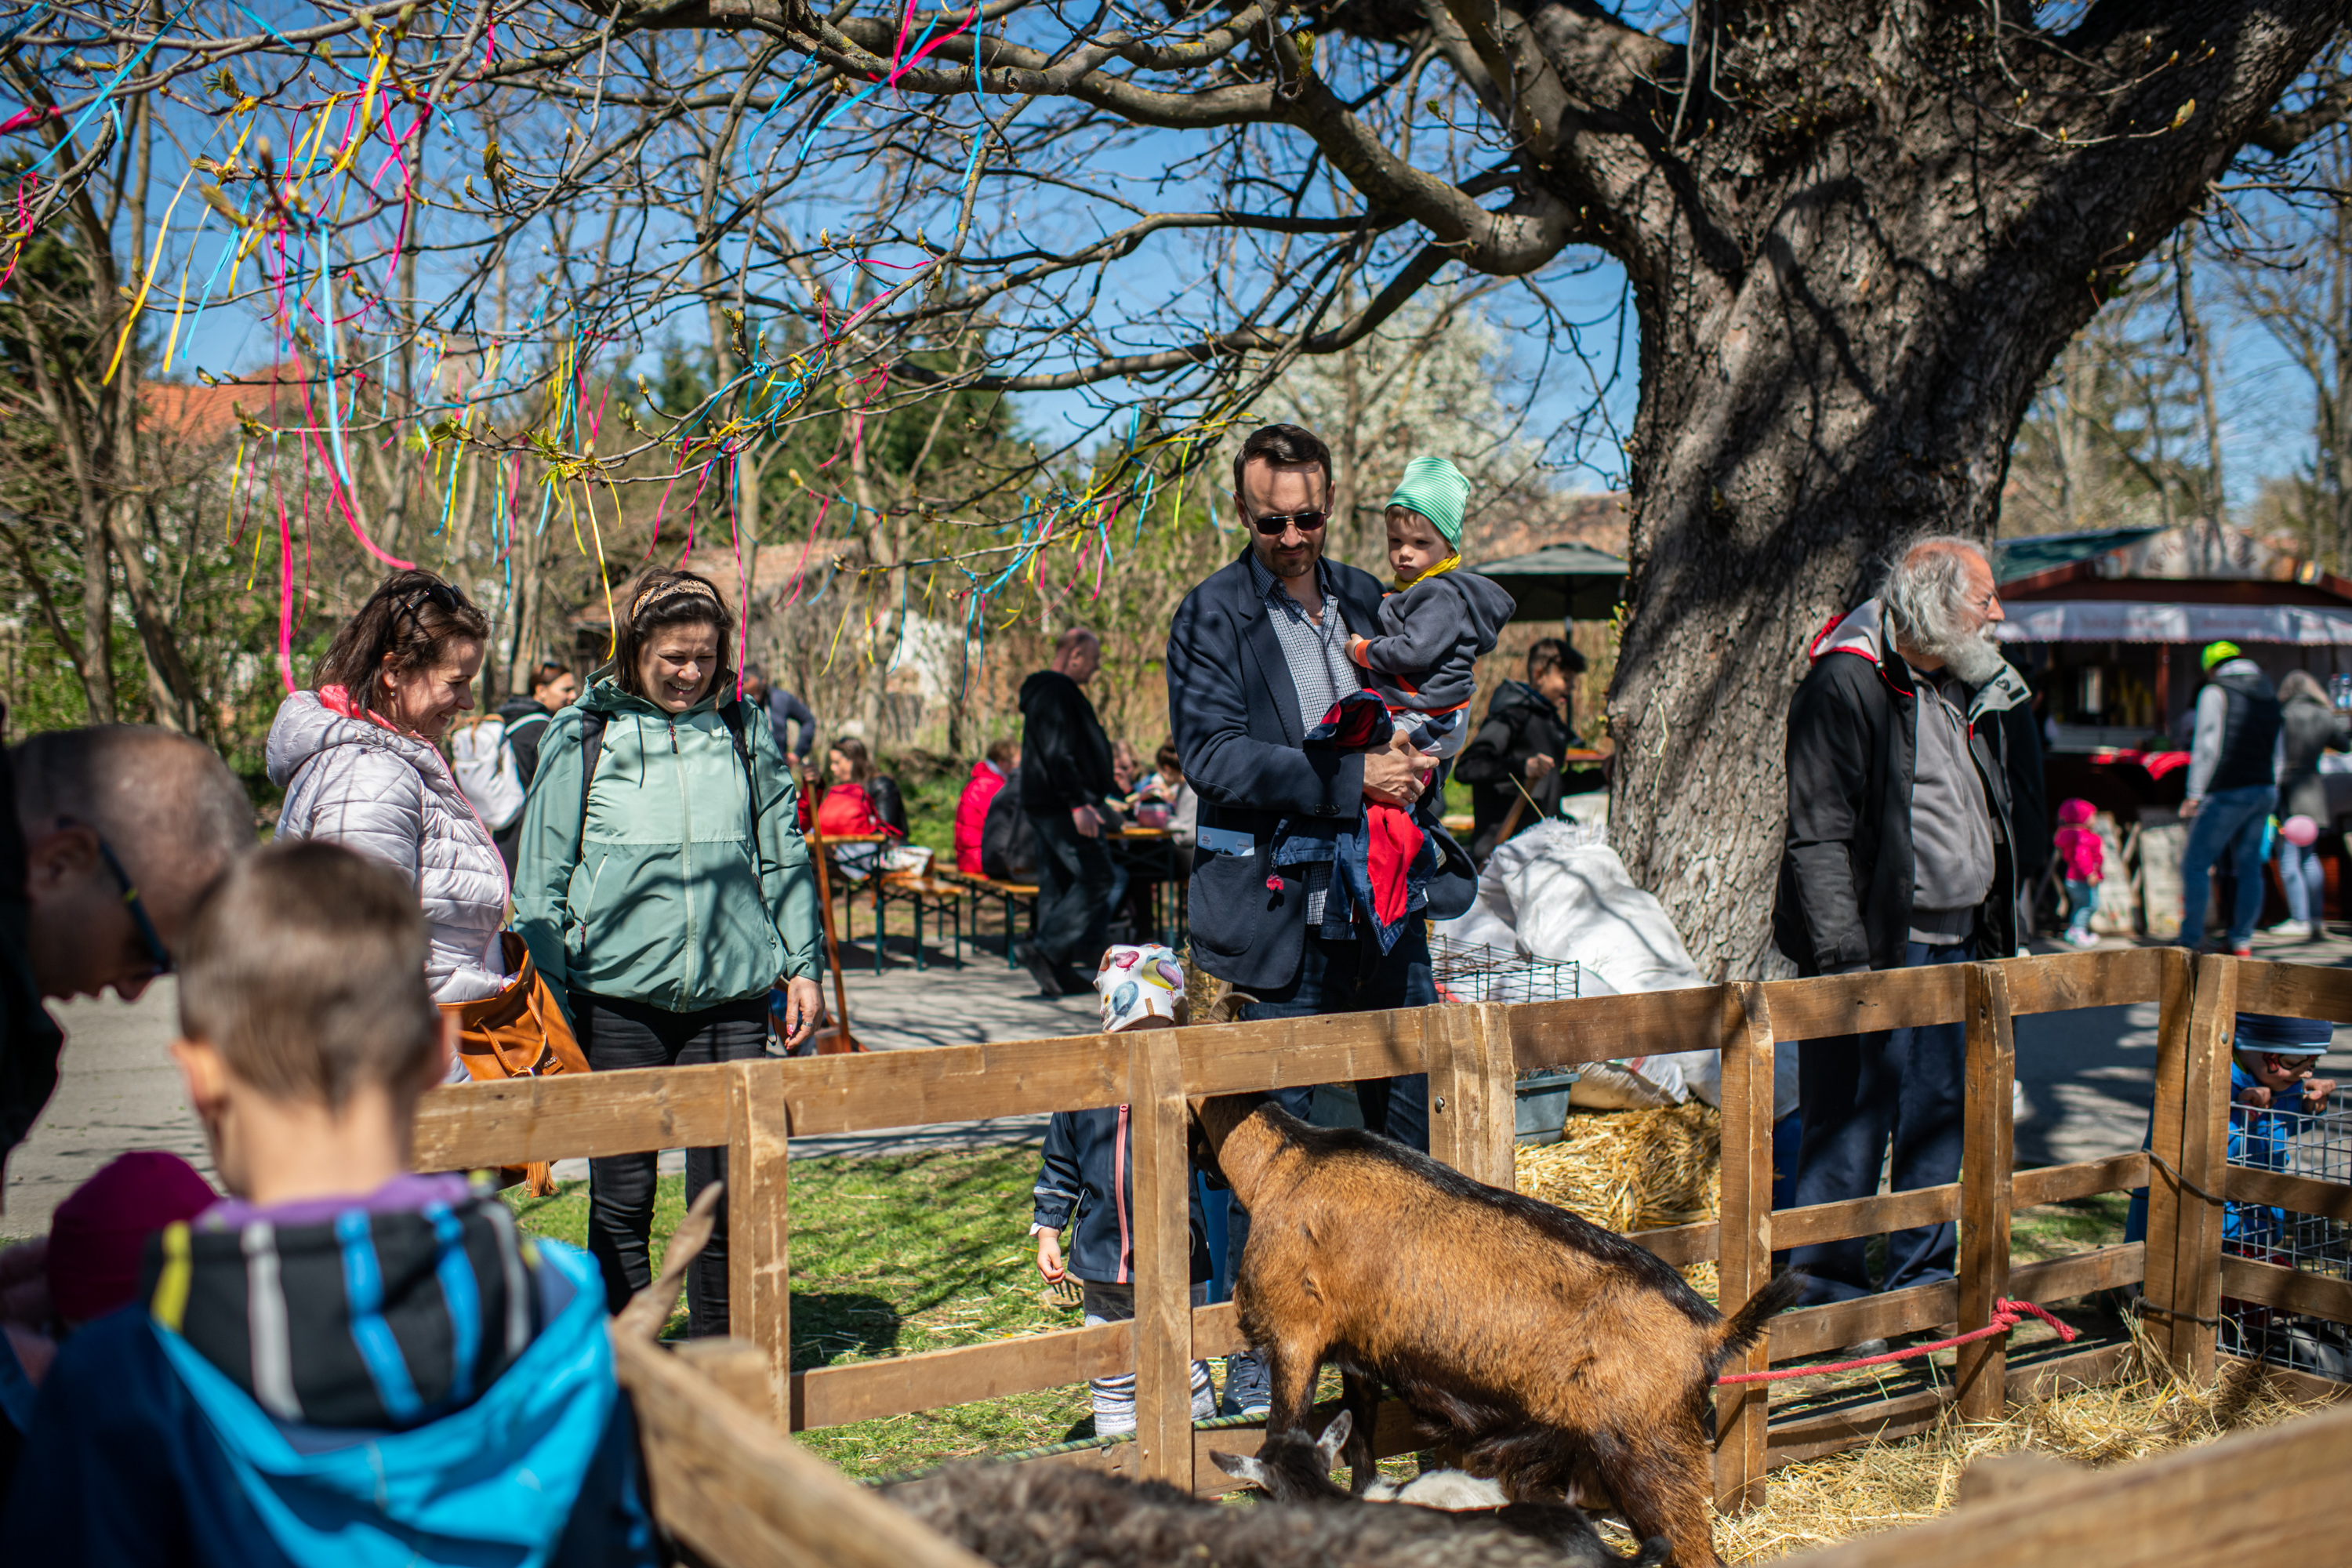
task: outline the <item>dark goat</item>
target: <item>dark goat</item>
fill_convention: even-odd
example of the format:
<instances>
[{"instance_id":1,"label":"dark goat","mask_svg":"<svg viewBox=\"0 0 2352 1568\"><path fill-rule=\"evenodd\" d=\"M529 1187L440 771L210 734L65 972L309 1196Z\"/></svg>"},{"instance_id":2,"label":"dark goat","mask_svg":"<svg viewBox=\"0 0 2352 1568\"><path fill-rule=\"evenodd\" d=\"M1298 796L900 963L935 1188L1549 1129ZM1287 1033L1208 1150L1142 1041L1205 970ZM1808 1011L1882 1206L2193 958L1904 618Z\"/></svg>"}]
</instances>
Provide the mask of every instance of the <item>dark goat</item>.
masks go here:
<instances>
[{"instance_id":1,"label":"dark goat","mask_svg":"<svg viewBox=\"0 0 2352 1568\"><path fill-rule=\"evenodd\" d=\"M1360 1491L1371 1480L1370 1423L1379 1385L1394 1387L1434 1436L1461 1447L1472 1468L1496 1476L1514 1501L1612 1497L1638 1538L1664 1535L1679 1568L1713 1568L1709 1475L1714 1426L1711 1384L1724 1361L1757 1342L1768 1319L1793 1300L1801 1281L1784 1275L1727 1320L1667 1266L1636 1245L1555 1206L1476 1183L1423 1155L1360 1131L1309 1128L1261 1094L1196 1101L1205 1161L1221 1172L1253 1223L1234 1289L1241 1330L1272 1372L1271 1432L1301 1430L1318 1365L1328 1355L1340 1366L1356 1429L1345 1448Z\"/></svg>"},{"instance_id":2,"label":"dark goat","mask_svg":"<svg viewBox=\"0 0 2352 1568\"><path fill-rule=\"evenodd\" d=\"M998 1568L1165 1568L1175 1563L1225 1568L1562 1568L1559 1548L1473 1515L1458 1516L1404 1507L1289 1505L1223 1506L1158 1482L1139 1482L1050 1461L963 1465L882 1489L881 1496Z\"/></svg>"},{"instance_id":3,"label":"dark goat","mask_svg":"<svg viewBox=\"0 0 2352 1568\"><path fill-rule=\"evenodd\" d=\"M1435 1513L1465 1530L1496 1526L1545 1544L1570 1568L1649 1568L1666 1560L1667 1547L1664 1538L1652 1538L1631 1558L1622 1556L1606 1545L1583 1511L1570 1503L1526 1502L1455 1510L1415 1508L1412 1504L1361 1502L1330 1479L1330 1473L1352 1425L1351 1413L1343 1410L1333 1418L1320 1439L1310 1443L1297 1432L1270 1432L1255 1457L1212 1451L1211 1458L1223 1470L1255 1485L1278 1501L1377 1509L1384 1506L1412 1513Z\"/></svg>"}]
</instances>

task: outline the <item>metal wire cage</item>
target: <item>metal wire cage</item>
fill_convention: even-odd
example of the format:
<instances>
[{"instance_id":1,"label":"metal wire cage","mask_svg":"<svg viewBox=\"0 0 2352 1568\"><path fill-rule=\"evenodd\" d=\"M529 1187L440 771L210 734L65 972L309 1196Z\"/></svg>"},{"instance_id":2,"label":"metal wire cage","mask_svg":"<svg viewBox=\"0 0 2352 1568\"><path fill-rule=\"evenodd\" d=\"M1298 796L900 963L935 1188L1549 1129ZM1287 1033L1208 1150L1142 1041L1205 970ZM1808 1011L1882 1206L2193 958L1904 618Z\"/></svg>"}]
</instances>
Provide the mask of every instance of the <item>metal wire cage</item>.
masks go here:
<instances>
[{"instance_id":1,"label":"metal wire cage","mask_svg":"<svg viewBox=\"0 0 2352 1568\"><path fill-rule=\"evenodd\" d=\"M2318 1111L2231 1107L2228 1152L2232 1163L2352 1185L2352 1100L2338 1095ZM2227 1297L2222 1301L2217 1347L2223 1352L2340 1381L2352 1380L2352 1327ZM2225 1205L2223 1253L2337 1279L2352 1278L2352 1224L2243 1201Z\"/></svg>"},{"instance_id":2,"label":"metal wire cage","mask_svg":"<svg viewBox=\"0 0 2352 1568\"><path fill-rule=\"evenodd\" d=\"M1430 942L1433 977L1442 1001L1470 1003L1518 1003L1575 998L1580 995L1580 965L1574 961L1547 959L1520 953L1512 948L1469 942L1434 933Z\"/></svg>"}]
</instances>

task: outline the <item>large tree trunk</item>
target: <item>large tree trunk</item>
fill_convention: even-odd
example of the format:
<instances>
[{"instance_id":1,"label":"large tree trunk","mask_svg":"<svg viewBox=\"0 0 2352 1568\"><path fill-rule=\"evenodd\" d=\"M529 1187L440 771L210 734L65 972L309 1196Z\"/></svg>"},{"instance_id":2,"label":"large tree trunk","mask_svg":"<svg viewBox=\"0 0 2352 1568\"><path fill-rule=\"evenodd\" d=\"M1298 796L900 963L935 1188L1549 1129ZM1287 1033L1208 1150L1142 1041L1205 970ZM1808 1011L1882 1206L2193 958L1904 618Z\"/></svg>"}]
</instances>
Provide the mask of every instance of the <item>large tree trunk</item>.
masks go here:
<instances>
[{"instance_id":1,"label":"large tree trunk","mask_svg":"<svg viewBox=\"0 0 2352 1568\"><path fill-rule=\"evenodd\" d=\"M2077 151L1952 96L1914 114L1851 100L1849 132L1813 140L1801 164L1741 191L1654 190L1646 235L1628 247L1643 324L1643 399L1631 455L1631 601L1610 709L1617 751L1612 836L1636 879L1660 898L1709 975L1754 976L1771 965L1769 921L1785 816L1785 715L1812 637L1829 619L1873 592L1888 546L1918 530L1990 535L2012 439L2039 377L2126 267L2190 213L2241 139L2336 25L2334 8L2313 5L2301 16L2217 24L2213 68L2189 83L2174 73L2116 114L2143 127L2164 125L2193 87L2201 105L2168 140L2117 138ZM1816 56L1812 68L1836 87L1837 59Z\"/></svg>"}]
</instances>

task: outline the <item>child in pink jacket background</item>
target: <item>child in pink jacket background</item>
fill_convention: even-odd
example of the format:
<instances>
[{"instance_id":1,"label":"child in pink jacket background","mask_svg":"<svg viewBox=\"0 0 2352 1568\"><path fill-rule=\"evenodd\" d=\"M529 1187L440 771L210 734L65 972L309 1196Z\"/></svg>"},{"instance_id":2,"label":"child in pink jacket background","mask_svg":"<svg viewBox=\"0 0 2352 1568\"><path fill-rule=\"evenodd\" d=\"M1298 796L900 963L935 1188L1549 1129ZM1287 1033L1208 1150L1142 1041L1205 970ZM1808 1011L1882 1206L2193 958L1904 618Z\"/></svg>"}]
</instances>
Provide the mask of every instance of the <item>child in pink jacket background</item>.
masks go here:
<instances>
[{"instance_id":1,"label":"child in pink jacket background","mask_svg":"<svg viewBox=\"0 0 2352 1568\"><path fill-rule=\"evenodd\" d=\"M2078 797L2063 801L2057 811L2060 826L2053 837L2067 894L2070 916L2064 940L2080 948L2095 947L2099 939L2090 931L2090 921L2097 907L2097 889L2104 878L2105 843L2091 825L2095 811L2090 802Z\"/></svg>"}]
</instances>

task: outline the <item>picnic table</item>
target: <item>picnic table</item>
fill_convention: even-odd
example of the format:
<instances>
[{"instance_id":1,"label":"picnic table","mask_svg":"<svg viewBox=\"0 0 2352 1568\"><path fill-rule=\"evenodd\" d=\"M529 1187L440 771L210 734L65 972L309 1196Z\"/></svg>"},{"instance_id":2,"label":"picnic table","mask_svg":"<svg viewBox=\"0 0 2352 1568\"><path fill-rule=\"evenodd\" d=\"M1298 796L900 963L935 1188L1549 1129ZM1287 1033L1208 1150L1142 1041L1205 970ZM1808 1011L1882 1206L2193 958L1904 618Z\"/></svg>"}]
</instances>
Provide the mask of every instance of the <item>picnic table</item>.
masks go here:
<instances>
[{"instance_id":1,"label":"picnic table","mask_svg":"<svg viewBox=\"0 0 2352 1568\"><path fill-rule=\"evenodd\" d=\"M1181 952L1189 929L1189 871L1179 864L1180 850L1171 828L1128 825L1119 829L1108 846L1113 856L1126 865L1131 879L1143 883L1150 894L1150 940L1160 941ZM1172 889L1172 911L1163 906L1163 897Z\"/></svg>"}]
</instances>

